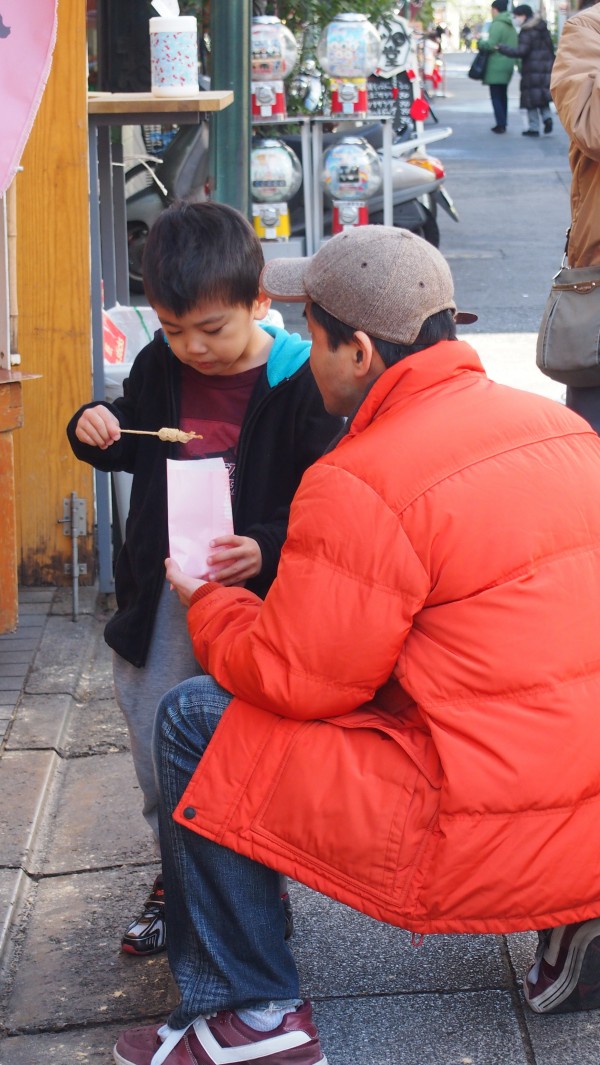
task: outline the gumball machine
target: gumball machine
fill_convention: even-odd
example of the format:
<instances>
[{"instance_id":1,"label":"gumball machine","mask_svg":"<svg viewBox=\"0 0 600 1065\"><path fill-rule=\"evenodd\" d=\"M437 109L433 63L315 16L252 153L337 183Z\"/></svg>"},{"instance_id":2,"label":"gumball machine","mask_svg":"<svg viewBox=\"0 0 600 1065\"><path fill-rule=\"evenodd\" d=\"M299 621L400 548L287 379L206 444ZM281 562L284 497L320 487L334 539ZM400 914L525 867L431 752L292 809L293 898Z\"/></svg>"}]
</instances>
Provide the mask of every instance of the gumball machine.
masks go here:
<instances>
[{"instance_id":1,"label":"gumball machine","mask_svg":"<svg viewBox=\"0 0 600 1065\"><path fill-rule=\"evenodd\" d=\"M253 225L261 240L272 241L288 241L290 234L290 221L288 203L301 186L302 180L302 169L298 156L283 142L272 137L255 142L251 154L251 190L253 201Z\"/></svg>"},{"instance_id":2,"label":"gumball machine","mask_svg":"<svg viewBox=\"0 0 600 1065\"><path fill-rule=\"evenodd\" d=\"M296 63L298 52L296 41L290 30L276 16L257 16L252 19L251 38L251 110L252 118L286 118L286 104L284 86L284 79L290 75Z\"/></svg>"},{"instance_id":3,"label":"gumball machine","mask_svg":"<svg viewBox=\"0 0 600 1065\"><path fill-rule=\"evenodd\" d=\"M366 140L357 136L346 136L324 153L321 174L321 182L325 192L333 202L333 218L332 231L334 235L349 227L368 224L368 199L378 192L382 182L382 168L378 154Z\"/></svg>"},{"instance_id":4,"label":"gumball machine","mask_svg":"<svg viewBox=\"0 0 600 1065\"><path fill-rule=\"evenodd\" d=\"M356 13L343 13L336 16L323 32L317 46L317 56L321 66L330 79L332 115L348 115L356 118L365 117L368 111L367 90L367 78L378 66L381 50L381 41L379 33L365 15Z\"/></svg>"}]
</instances>

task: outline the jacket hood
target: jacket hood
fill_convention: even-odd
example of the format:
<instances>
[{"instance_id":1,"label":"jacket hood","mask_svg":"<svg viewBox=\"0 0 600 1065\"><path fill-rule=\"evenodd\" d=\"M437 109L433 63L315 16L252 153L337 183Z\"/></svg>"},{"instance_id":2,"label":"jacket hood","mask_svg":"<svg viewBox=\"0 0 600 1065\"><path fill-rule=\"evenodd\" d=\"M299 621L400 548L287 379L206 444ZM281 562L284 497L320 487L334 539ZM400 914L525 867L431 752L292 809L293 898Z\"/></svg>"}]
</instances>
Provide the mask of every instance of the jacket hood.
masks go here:
<instances>
[{"instance_id":1,"label":"jacket hood","mask_svg":"<svg viewBox=\"0 0 600 1065\"><path fill-rule=\"evenodd\" d=\"M535 28L536 26L545 25L545 23L539 14L535 14L526 20L521 26L521 30Z\"/></svg>"},{"instance_id":2,"label":"jacket hood","mask_svg":"<svg viewBox=\"0 0 600 1065\"><path fill-rule=\"evenodd\" d=\"M267 378L269 386L273 388L284 380L290 378L308 359L310 351L310 341L305 340L297 333L290 334L284 329L270 325L263 325L262 328L275 339L267 360Z\"/></svg>"},{"instance_id":3,"label":"jacket hood","mask_svg":"<svg viewBox=\"0 0 600 1065\"><path fill-rule=\"evenodd\" d=\"M506 12L502 12L495 16L494 17L494 21L500 21L505 23L511 26L514 26L512 18L508 11Z\"/></svg>"}]
</instances>

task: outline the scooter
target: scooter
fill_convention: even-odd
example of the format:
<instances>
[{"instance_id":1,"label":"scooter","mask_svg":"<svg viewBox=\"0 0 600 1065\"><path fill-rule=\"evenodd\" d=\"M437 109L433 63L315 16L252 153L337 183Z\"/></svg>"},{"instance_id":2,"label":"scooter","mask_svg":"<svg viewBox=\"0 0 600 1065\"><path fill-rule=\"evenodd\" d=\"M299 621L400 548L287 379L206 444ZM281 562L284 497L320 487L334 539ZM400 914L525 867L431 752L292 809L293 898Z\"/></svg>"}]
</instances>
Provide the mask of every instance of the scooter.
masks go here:
<instances>
[{"instance_id":1,"label":"scooter","mask_svg":"<svg viewBox=\"0 0 600 1065\"><path fill-rule=\"evenodd\" d=\"M181 126L160 157L150 155L136 158L125 174L130 288L135 292L143 291L141 266L144 245L151 225L168 205L178 199L201 201L209 198L208 123L202 120L197 126ZM444 187L445 173L442 162L426 153L426 144L452 134L450 128L412 140L398 141L392 148L393 224L410 230L422 236L436 247L439 243L439 229L436 218L439 205L457 222L458 215ZM291 235L303 236L305 224L301 190L290 202ZM382 153L382 131L381 122L353 131ZM383 197L377 196L369 200L369 221L375 224L383 223ZM323 149L340 140L348 131L343 129L323 135ZM300 137L290 133L280 138L300 156ZM329 232L332 210L331 205L324 204L324 231Z\"/></svg>"},{"instance_id":2,"label":"scooter","mask_svg":"<svg viewBox=\"0 0 600 1065\"><path fill-rule=\"evenodd\" d=\"M459 217L452 201L444 186L445 170L441 161L427 152L426 145L451 135L451 129L446 128L416 139L399 140L392 144L393 226L411 230L435 246L439 246L440 235L437 219L437 210L440 206L458 223ZM364 138L383 158L383 128L380 122L356 128L353 122L352 135ZM289 203L292 236L304 236L304 216L301 189ZM370 224L383 224L383 194L378 194L368 200L369 220ZM351 130L338 127L336 131L323 135L323 150L339 142ZM331 232L333 204L324 202L323 226L324 232ZM300 151L300 138L295 134L280 138L299 155Z\"/></svg>"},{"instance_id":3,"label":"scooter","mask_svg":"<svg viewBox=\"0 0 600 1065\"><path fill-rule=\"evenodd\" d=\"M160 156L146 154L137 156L125 172L125 182L129 277L131 291L143 292L142 273L142 260L144 247L149 230L162 211L172 203L181 199L201 201L209 198L209 128L207 120L201 120L198 125L182 125Z\"/></svg>"}]
</instances>

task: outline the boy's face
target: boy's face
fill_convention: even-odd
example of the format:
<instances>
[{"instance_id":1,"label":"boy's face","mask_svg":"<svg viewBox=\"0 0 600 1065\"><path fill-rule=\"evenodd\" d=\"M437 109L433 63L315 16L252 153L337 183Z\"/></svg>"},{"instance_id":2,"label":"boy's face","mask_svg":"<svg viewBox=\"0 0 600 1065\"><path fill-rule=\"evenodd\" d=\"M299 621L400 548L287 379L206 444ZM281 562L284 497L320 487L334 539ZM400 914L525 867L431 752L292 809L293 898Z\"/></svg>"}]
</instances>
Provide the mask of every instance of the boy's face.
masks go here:
<instances>
[{"instance_id":1,"label":"boy's face","mask_svg":"<svg viewBox=\"0 0 600 1065\"><path fill-rule=\"evenodd\" d=\"M270 301L261 295L250 308L214 302L202 303L180 317L161 305L156 305L155 309L171 349L177 359L200 373L211 376L222 376L240 373L266 360L261 357L267 336L255 323L267 313Z\"/></svg>"}]
</instances>

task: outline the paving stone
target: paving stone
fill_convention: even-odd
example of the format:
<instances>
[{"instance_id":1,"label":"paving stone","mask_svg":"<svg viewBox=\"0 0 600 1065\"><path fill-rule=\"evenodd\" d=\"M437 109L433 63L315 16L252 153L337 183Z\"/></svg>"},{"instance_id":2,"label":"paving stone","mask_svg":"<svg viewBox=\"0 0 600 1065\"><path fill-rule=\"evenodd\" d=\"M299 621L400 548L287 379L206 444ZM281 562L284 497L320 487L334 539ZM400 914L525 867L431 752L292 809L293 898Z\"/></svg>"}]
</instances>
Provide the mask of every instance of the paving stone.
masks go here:
<instances>
[{"instance_id":1,"label":"paving stone","mask_svg":"<svg viewBox=\"0 0 600 1065\"><path fill-rule=\"evenodd\" d=\"M36 615L36 613L23 613L23 615L19 615L18 628L18 633L24 633L41 632L46 622L46 611L41 615Z\"/></svg>"},{"instance_id":2,"label":"paving stone","mask_svg":"<svg viewBox=\"0 0 600 1065\"><path fill-rule=\"evenodd\" d=\"M96 642L94 655L85 664L81 675L79 693L82 698L86 695L98 698L114 698L114 689L112 659L112 651L105 642L103 636L104 625L100 622L96 622Z\"/></svg>"},{"instance_id":3,"label":"paving stone","mask_svg":"<svg viewBox=\"0 0 600 1065\"><path fill-rule=\"evenodd\" d=\"M347 998L318 1002L314 1010L323 1048L332 1065L342 1065L359 1062L363 1065L532 1065L524 1046L509 992L487 992L387 997Z\"/></svg>"},{"instance_id":4,"label":"paving stone","mask_svg":"<svg viewBox=\"0 0 600 1065\"><path fill-rule=\"evenodd\" d=\"M87 754L102 754L129 750L129 735L125 720L113 697L106 699L91 699L88 703L78 704L70 717L61 746L61 751L68 757Z\"/></svg>"},{"instance_id":5,"label":"paving stone","mask_svg":"<svg viewBox=\"0 0 600 1065\"><path fill-rule=\"evenodd\" d=\"M132 760L128 753L113 753L100 756L77 758L64 762L60 768L60 784L58 801L52 824L52 836L40 869L46 875L88 869L93 870L130 862L138 863L152 861L155 855L152 835L142 816L142 797L134 772Z\"/></svg>"},{"instance_id":6,"label":"paving stone","mask_svg":"<svg viewBox=\"0 0 600 1065\"><path fill-rule=\"evenodd\" d=\"M26 691L30 693L50 693L63 692L75 694L83 665L90 653L90 642L94 639L96 632L92 617L85 616L76 623L62 617L52 617L48 618L34 664L27 681Z\"/></svg>"},{"instance_id":7,"label":"paving stone","mask_svg":"<svg viewBox=\"0 0 600 1065\"><path fill-rule=\"evenodd\" d=\"M14 677L6 677L0 674L0 689L4 694L5 700L8 696L8 694L18 696L21 690L21 686Z\"/></svg>"},{"instance_id":8,"label":"paving stone","mask_svg":"<svg viewBox=\"0 0 600 1065\"><path fill-rule=\"evenodd\" d=\"M36 651L40 639L30 632L26 635L18 632L18 633L0 636L0 648L4 651L9 649Z\"/></svg>"},{"instance_id":9,"label":"paving stone","mask_svg":"<svg viewBox=\"0 0 600 1065\"><path fill-rule=\"evenodd\" d=\"M53 600L57 590L55 586L35 586L33 587L19 586L19 608L29 603L42 603L51 604Z\"/></svg>"},{"instance_id":10,"label":"paving stone","mask_svg":"<svg viewBox=\"0 0 600 1065\"><path fill-rule=\"evenodd\" d=\"M504 989L512 987L511 974L505 962L502 936L427 936L419 948L412 947L410 933L376 921L296 883L290 885L290 895L294 911L294 956L302 973L304 993L313 998L329 994L333 988L337 995L388 994L399 992L474 989L485 987Z\"/></svg>"},{"instance_id":11,"label":"paving stone","mask_svg":"<svg viewBox=\"0 0 600 1065\"><path fill-rule=\"evenodd\" d=\"M0 1040L0 1065L61 1065L115 1065L111 1049L124 1027L122 1023L116 1026L98 1027L62 1032L51 1032L38 1035L21 1035Z\"/></svg>"},{"instance_id":12,"label":"paving stone","mask_svg":"<svg viewBox=\"0 0 600 1065\"><path fill-rule=\"evenodd\" d=\"M30 666L29 656L21 655L21 661L0 661L0 673L3 678L14 678L23 681Z\"/></svg>"},{"instance_id":13,"label":"paving stone","mask_svg":"<svg viewBox=\"0 0 600 1065\"><path fill-rule=\"evenodd\" d=\"M598 1065L600 1058L600 1016L597 1010L578 1014L549 1016L545 1017L534 1014L527 1008L525 1012L527 1026L536 1061L544 1064L550 1062L562 1065Z\"/></svg>"},{"instance_id":14,"label":"paving stone","mask_svg":"<svg viewBox=\"0 0 600 1065\"><path fill-rule=\"evenodd\" d=\"M25 694L19 704L7 746L7 750L59 748L66 720L75 705L75 701L70 695L64 694L37 695Z\"/></svg>"},{"instance_id":15,"label":"paving stone","mask_svg":"<svg viewBox=\"0 0 600 1065\"><path fill-rule=\"evenodd\" d=\"M52 600L51 609L52 615L66 616L72 617L73 607L73 597L72 586L57 588ZM96 603L98 596L98 592L95 586L80 586L78 590L78 615L94 614L96 607Z\"/></svg>"},{"instance_id":16,"label":"paving stone","mask_svg":"<svg viewBox=\"0 0 600 1065\"><path fill-rule=\"evenodd\" d=\"M40 801L57 766L57 755L51 751L5 751L0 762L0 809L11 811L10 818L4 818L3 830L0 834L0 867L14 868L25 862L40 824Z\"/></svg>"},{"instance_id":17,"label":"paving stone","mask_svg":"<svg viewBox=\"0 0 600 1065\"><path fill-rule=\"evenodd\" d=\"M22 621L25 617L38 618L43 625L48 614L48 609L50 605L50 601L38 600L29 600L23 601L19 600L19 620L18 624L21 625Z\"/></svg>"},{"instance_id":18,"label":"paving stone","mask_svg":"<svg viewBox=\"0 0 600 1065\"><path fill-rule=\"evenodd\" d=\"M39 885L34 909L29 923L4 1022L9 1032L99 1023L129 1023L141 1018L164 1018L177 1002L178 995L170 974L165 954L142 960L122 954L119 949L120 937L125 925L144 899L157 869L155 865L147 868L122 869L43 879Z\"/></svg>"},{"instance_id":19,"label":"paving stone","mask_svg":"<svg viewBox=\"0 0 600 1065\"><path fill-rule=\"evenodd\" d=\"M29 649L2 649L0 646L0 670L5 671L5 667L13 664L30 663L32 657Z\"/></svg>"},{"instance_id":20,"label":"paving stone","mask_svg":"<svg viewBox=\"0 0 600 1065\"><path fill-rule=\"evenodd\" d=\"M20 870L16 869L0 869L0 954L2 946L5 941L12 923L13 912L14 908L13 903L18 891L20 880L22 875Z\"/></svg>"}]
</instances>

